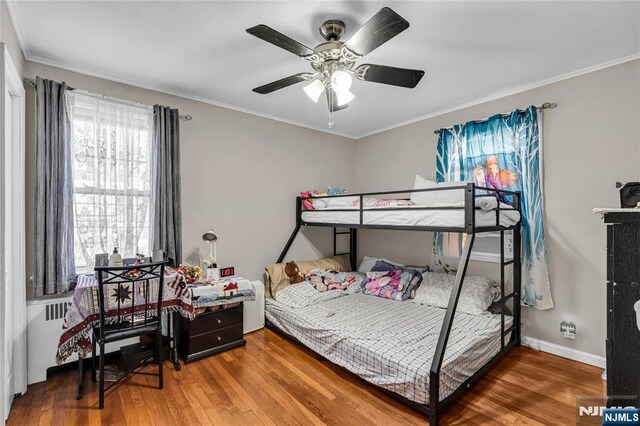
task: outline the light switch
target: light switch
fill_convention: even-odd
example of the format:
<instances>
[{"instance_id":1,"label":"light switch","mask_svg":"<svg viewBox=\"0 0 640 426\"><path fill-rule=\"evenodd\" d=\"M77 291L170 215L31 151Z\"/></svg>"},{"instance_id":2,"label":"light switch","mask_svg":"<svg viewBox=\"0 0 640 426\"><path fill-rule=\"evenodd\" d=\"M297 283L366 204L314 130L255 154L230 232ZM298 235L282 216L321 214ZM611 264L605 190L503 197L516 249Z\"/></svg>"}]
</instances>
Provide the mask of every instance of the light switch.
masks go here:
<instances>
[{"instance_id":1,"label":"light switch","mask_svg":"<svg viewBox=\"0 0 640 426\"><path fill-rule=\"evenodd\" d=\"M634 304L634 308L636 312L636 314L637 326L640 332L640 300L639 300Z\"/></svg>"}]
</instances>

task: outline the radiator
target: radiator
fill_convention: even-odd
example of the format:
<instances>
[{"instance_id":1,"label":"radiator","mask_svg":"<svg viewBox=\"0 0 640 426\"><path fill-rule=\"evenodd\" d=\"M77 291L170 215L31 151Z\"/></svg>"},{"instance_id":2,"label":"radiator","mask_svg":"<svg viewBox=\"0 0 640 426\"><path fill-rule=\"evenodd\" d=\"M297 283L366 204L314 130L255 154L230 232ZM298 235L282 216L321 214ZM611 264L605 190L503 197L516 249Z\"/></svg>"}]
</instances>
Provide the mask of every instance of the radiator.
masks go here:
<instances>
[{"instance_id":1,"label":"radiator","mask_svg":"<svg viewBox=\"0 0 640 426\"><path fill-rule=\"evenodd\" d=\"M260 281L252 281L255 294L255 301L245 301L244 304L243 316L244 330L243 330L245 334L263 328L265 324L264 303L264 284Z\"/></svg>"},{"instance_id":2,"label":"radiator","mask_svg":"<svg viewBox=\"0 0 640 426\"><path fill-rule=\"evenodd\" d=\"M57 297L37 299L27 301L27 376L28 384L41 382L47 380L47 369L56 366L56 354L65 314L70 303L71 293ZM105 348L106 353L117 351L122 346L138 342L136 337L118 342L108 343ZM68 358L66 363L74 362L78 359L75 355Z\"/></svg>"},{"instance_id":3,"label":"radiator","mask_svg":"<svg viewBox=\"0 0 640 426\"><path fill-rule=\"evenodd\" d=\"M46 380L47 369L56 365L55 356L65 314L69 304L70 294L62 297L39 299L27 301L27 367L28 385ZM70 362L76 360L72 358Z\"/></svg>"}]
</instances>

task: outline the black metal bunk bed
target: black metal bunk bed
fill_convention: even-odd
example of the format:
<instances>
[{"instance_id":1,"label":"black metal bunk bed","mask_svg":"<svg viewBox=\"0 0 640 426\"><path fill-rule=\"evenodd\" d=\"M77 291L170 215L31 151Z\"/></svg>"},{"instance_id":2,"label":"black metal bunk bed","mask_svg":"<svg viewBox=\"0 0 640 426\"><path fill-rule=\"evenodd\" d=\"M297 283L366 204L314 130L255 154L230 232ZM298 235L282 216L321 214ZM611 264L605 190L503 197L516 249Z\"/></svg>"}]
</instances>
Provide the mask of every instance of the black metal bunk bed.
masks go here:
<instances>
[{"instance_id":1,"label":"black metal bunk bed","mask_svg":"<svg viewBox=\"0 0 640 426\"><path fill-rule=\"evenodd\" d=\"M352 270L356 270L358 253L357 232L359 228L370 229L463 233L467 235L461 254L455 280L430 369L429 394L429 404L421 404L410 400L403 396L384 389L382 390L428 416L431 426L439 424L440 412L451 403L491 368L512 348L521 344L520 307L521 272L521 195L519 191L501 190L478 186L472 183L437 188L375 192L316 197L296 197L296 222L295 227L276 263L282 263L297 234L302 226L321 226L334 228L333 239L334 255L348 253L337 253L337 236L344 234L350 237L349 251ZM501 340L500 351L455 390L451 395L440 401L440 374L444 356L476 235L488 232L500 232L500 290ZM437 211L464 210L464 223L460 226L428 226L392 225L365 223L364 219L365 211L402 211L433 210ZM432 207L424 206L369 208L364 207L365 197L392 196L412 193L448 190L464 190L464 206ZM313 210L304 208L303 200L338 198L339 197L350 197L359 199L358 208L346 208ZM319 212L357 212L359 220L354 223L333 223L305 221L302 213L310 211ZM476 198L491 197L496 198L496 224L491 226L476 226L476 211L481 210L476 204ZM501 211L514 210L520 214L519 220L513 225L501 226ZM508 230L513 232L513 258L505 261L505 234ZM505 294L505 268L508 264L513 266L512 293ZM513 299L513 323L509 328L505 327L506 304L509 299ZM269 327L297 340L268 321ZM511 207L501 207L501 203L506 201ZM510 341L505 342L506 338L511 333Z\"/></svg>"}]
</instances>

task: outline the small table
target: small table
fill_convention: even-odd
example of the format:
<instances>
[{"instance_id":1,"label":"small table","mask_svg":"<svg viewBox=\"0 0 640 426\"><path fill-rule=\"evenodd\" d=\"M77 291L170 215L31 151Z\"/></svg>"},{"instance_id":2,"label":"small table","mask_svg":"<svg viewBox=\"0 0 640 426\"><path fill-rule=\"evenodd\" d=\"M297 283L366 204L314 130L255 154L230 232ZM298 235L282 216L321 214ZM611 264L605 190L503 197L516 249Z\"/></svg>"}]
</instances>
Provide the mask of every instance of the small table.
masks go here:
<instances>
[{"instance_id":1,"label":"small table","mask_svg":"<svg viewBox=\"0 0 640 426\"><path fill-rule=\"evenodd\" d=\"M193 303L197 316L192 320L181 318L178 325L175 329L178 333L174 336L179 344L179 353L187 363L246 344L243 335L243 301L255 301L255 291L251 282L247 279L237 276L233 276L214 280L209 280L188 285Z\"/></svg>"},{"instance_id":2,"label":"small table","mask_svg":"<svg viewBox=\"0 0 640 426\"><path fill-rule=\"evenodd\" d=\"M186 364L228 350L245 345L246 341L243 337L243 301L218 307L216 311L207 311L200 314L193 320L180 318L177 327L179 338L178 352Z\"/></svg>"},{"instance_id":3,"label":"small table","mask_svg":"<svg viewBox=\"0 0 640 426\"><path fill-rule=\"evenodd\" d=\"M93 327L100 323L100 315L98 281L93 274L78 276L77 283L64 319L56 356L56 364L61 364L74 352L78 353L78 382L77 399L82 398L83 388L83 360L91 351L91 332ZM195 314L191 299L191 294L188 290L184 277L173 270L165 270L164 284L162 290L161 313L168 313L179 312L188 318L195 318ZM133 284L129 288L125 282L121 290L127 292L126 297L130 298L136 311L146 309L155 313L158 306L157 300L145 301L144 297L139 297ZM171 348L171 358L177 371L180 369L175 338ZM107 308L105 312L106 319L115 317L119 315L119 310ZM105 294L104 306L112 306L111 299L113 294ZM117 293L117 297L121 297L121 293ZM173 323L175 333L175 319Z\"/></svg>"},{"instance_id":4,"label":"small table","mask_svg":"<svg viewBox=\"0 0 640 426\"><path fill-rule=\"evenodd\" d=\"M181 369L178 357L179 336L176 312L188 320L194 320L198 310L220 305L226 305L255 299L255 294L251 282L241 277L229 277L219 280L191 284L187 284L184 276L171 269L166 269L165 274L161 310L163 314L172 314L172 319L169 323L172 330L168 330L169 334L173 334L173 342L171 348L171 359L177 371ZM79 376L78 399L82 394L82 370L83 360L91 351L91 329L100 322L100 311L98 301L98 281L93 274L79 276L63 323L61 336L59 342L56 357L57 365L61 364L75 352L79 357ZM104 313L107 317L117 315L117 311L108 311ZM149 304L149 309L157 310L157 304Z\"/></svg>"},{"instance_id":5,"label":"small table","mask_svg":"<svg viewBox=\"0 0 640 426\"><path fill-rule=\"evenodd\" d=\"M61 364L74 353L78 354L81 360L91 352L91 342L90 337L92 328L100 322L100 311L98 301L98 280L92 275L80 275L64 319L61 336L59 342L56 357L57 364ZM172 270L166 270L165 275L161 309L163 313L179 312L183 316L190 319L195 318L195 309L192 303L191 295L183 276ZM172 357L177 369L179 369L175 341L172 348ZM117 315L117 310L108 311L104 312L107 317ZM157 310L157 304L149 304L149 309Z\"/></svg>"}]
</instances>

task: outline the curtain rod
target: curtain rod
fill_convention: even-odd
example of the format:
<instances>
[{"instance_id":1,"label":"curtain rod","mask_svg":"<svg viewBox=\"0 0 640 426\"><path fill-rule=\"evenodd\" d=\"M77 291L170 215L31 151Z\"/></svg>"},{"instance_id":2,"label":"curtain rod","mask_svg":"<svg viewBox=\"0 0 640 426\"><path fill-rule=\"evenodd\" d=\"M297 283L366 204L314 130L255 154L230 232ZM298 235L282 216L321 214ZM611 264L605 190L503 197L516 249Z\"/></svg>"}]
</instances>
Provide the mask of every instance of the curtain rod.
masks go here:
<instances>
[{"instance_id":1,"label":"curtain rod","mask_svg":"<svg viewBox=\"0 0 640 426\"><path fill-rule=\"evenodd\" d=\"M34 79L30 78L24 78L23 81L24 83L29 85L35 88L36 87L36 83ZM187 114L188 115L179 115L179 118L184 121L190 121L192 120L192 116ZM76 90L76 89L69 87L70 90Z\"/></svg>"},{"instance_id":2,"label":"curtain rod","mask_svg":"<svg viewBox=\"0 0 640 426\"><path fill-rule=\"evenodd\" d=\"M534 107L539 110L549 109L553 109L557 107L557 103L553 102L546 102L544 103L539 105L535 105ZM480 123L488 120L490 117L480 120L475 120L475 123ZM439 134L442 129L438 129L434 131L434 134ZM444 128L444 130L448 130L453 129L454 126L452 126ZM508 116L511 114L509 113L505 114L499 114L502 116ZM520 111L524 111L522 110L517 110Z\"/></svg>"}]
</instances>

